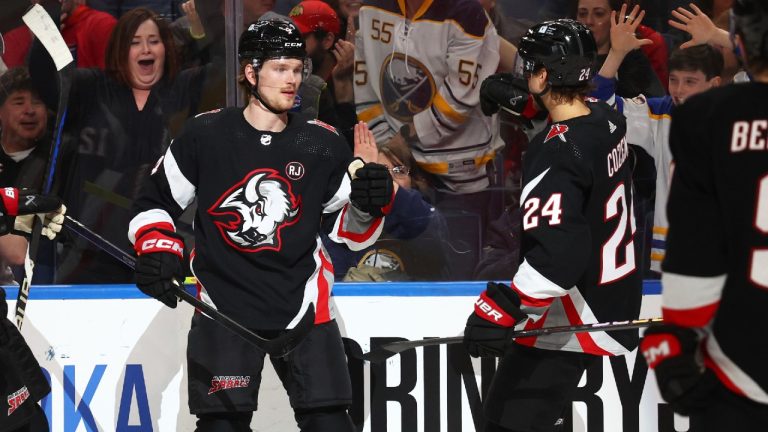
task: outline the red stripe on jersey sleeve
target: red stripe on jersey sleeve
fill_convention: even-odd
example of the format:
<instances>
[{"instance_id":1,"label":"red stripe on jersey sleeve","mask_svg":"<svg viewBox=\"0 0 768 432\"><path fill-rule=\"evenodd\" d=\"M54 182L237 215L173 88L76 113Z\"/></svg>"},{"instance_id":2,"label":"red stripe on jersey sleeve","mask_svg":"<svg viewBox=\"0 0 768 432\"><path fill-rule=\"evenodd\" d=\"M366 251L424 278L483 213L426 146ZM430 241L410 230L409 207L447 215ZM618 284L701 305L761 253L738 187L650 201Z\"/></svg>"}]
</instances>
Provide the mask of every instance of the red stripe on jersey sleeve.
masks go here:
<instances>
[{"instance_id":1,"label":"red stripe on jersey sleeve","mask_svg":"<svg viewBox=\"0 0 768 432\"><path fill-rule=\"evenodd\" d=\"M546 308L550 306L554 299L553 297L545 298L543 299L532 297L526 294L521 290L512 282L511 286L513 290L517 293L521 300L521 304L525 306L537 308Z\"/></svg>"},{"instance_id":2,"label":"red stripe on jersey sleeve","mask_svg":"<svg viewBox=\"0 0 768 432\"><path fill-rule=\"evenodd\" d=\"M362 233L356 233L344 230L345 220L350 203L342 209L341 218L337 235L341 238L346 238L358 243L363 243L369 240L373 235L383 220L383 218L375 218L366 231Z\"/></svg>"},{"instance_id":3,"label":"red stripe on jersey sleeve","mask_svg":"<svg viewBox=\"0 0 768 432\"><path fill-rule=\"evenodd\" d=\"M711 321L718 309L719 305L719 300L718 302L708 305L695 308L685 309L671 309L662 307L662 315L665 322L685 327L704 327Z\"/></svg>"},{"instance_id":4,"label":"red stripe on jersey sleeve","mask_svg":"<svg viewBox=\"0 0 768 432\"><path fill-rule=\"evenodd\" d=\"M526 323L524 330L530 330L543 328L544 324L546 321L547 315L550 311L548 309L542 316L539 320L535 321L529 319ZM533 336L534 337L516 338L515 337L514 341L519 344L524 346L533 347L537 341L537 337Z\"/></svg>"},{"instance_id":5,"label":"red stripe on jersey sleeve","mask_svg":"<svg viewBox=\"0 0 768 432\"><path fill-rule=\"evenodd\" d=\"M723 385L731 391L740 396L746 397L745 392L735 384L711 358L705 350L704 352L704 363L706 367L712 370Z\"/></svg>"},{"instance_id":6,"label":"red stripe on jersey sleeve","mask_svg":"<svg viewBox=\"0 0 768 432\"><path fill-rule=\"evenodd\" d=\"M584 332L575 334L578 341L582 348L583 352L596 355L607 356L611 356L614 355L599 346L596 343L589 333ZM581 317L572 300L569 295L561 296L561 301L568 320L571 325L579 325L583 324Z\"/></svg>"},{"instance_id":7,"label":"red stripe on jersey sleeve","mask_svg":"<svg viewBox=\"0 0 768 432\"><path fill-rule=\"evenodd\" d=\"M330 321L329 300L329 282L324 275L326 271L330 271L333 275L333 267L331 263L320 248L318 252L321 263L321 268L319 272L317 281L318 287L318 294L316 307L315 324L320 324Z\"/></svg>"}]
</instances>

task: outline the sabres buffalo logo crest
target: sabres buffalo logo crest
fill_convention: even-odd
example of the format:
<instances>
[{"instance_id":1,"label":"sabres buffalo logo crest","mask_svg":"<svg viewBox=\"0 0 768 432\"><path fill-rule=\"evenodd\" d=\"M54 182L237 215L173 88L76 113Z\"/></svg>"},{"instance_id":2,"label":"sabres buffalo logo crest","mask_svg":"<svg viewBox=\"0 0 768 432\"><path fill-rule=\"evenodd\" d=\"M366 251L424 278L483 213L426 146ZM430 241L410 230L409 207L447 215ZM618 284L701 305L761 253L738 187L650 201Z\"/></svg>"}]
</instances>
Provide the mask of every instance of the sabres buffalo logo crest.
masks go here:
<instances>
[{"instance_id":1,"label":"sabres buffalo logo crest","mask_svg":"<svg viewBox=\"0 0 768 432\"><path fill-rule=\"evenodd\" d=\"M233 247L244 252L256 252L264 250L281 250L281 229L297 222L300 216L301 202L293 195L290 183L272 169L258 169L251 172L226 192L208 209L208 213L226 242Z\"/></svg>"},{"instance_id":2,"label":"sabres buffalo logo crest","mask_svg":"<svg viewBox=\"0 0 768 432\"><path fill-rule=\"evenodd\" d=\"M380 72L381 94L383 104L387 112L395 118L403 122L410 122L413 116L431 106L436 90L434 79L428 69L419 61L412 57L408 57L398 52L391 55L384 61Z\"/></svg>"}]
</instances>

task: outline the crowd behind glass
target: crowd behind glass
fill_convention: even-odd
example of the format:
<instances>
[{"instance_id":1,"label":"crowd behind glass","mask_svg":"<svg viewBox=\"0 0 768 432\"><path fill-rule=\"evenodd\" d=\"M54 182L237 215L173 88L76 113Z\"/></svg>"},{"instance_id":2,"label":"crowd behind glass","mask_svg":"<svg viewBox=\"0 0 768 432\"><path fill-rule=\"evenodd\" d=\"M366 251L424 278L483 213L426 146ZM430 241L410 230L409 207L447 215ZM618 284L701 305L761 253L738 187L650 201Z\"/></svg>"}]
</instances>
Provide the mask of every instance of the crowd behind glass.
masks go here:
<instances>
[{"instance_id":1,"label":"crowd behind glass","mask_svg":"<svg viewBox=\"0 0 768 432\"><path fill-rule=\"evenodd\" d=\"M530 133L522 122L505 113L488 118L472 106L457 112L429 69L408 69L418 62L395 50L397 38L408 37L408 29L387 22L356 29L355 22L361 5L357 0L299 1L289 0L139 0L49 0L40 2L58 22L79 66L69 98L70 112L65 128L60 167L56 175L56 192L63 197L70 215L125 250L131 250L126 235L132 201L142 182L187 118L224 105L244 105L244 95L238 91L236 44L243 27L258 19L293 19L304 35L314 74L304 83L295 108L336 127L357 154L386 165L402 193L397 213L390 217L379 241L372 248L354 253L327 242L337 280L362 281L457 280L511 280L517 268L523 215L519 206L522 163ZM0 112L3 150L0 172L3 186L40 187L58 96L54 67L43 48L21 23L4 23ZM729 1L713 0L696 2L637 0L645 15L637 36L653 41L627 55L618 70L615 94L624 98L674 96L678 83L668 68L670 55L688 40L706 40L696 29L727 28ZM479 0L496 31L482 33L477 50L490 50L493 55L458 62L456 79L467 88L457 106L470 99L477 107L481 76L514 69L514 47L527 28L542 20L570 17L587 24L595 36L602 65L610 48L610 12L622 8L620 0ZM130 283L133 275L122 264L81 239L64 234L55 243L44 241L39 254L34 283ZM468 129L470 124L488 124L493 129L487 148L470 169L474 183L453 174L451 162L427 158L412 141L420 112L430 109L445 130ZM637 234L643 253L637 263L646 279L659 277L651 263L655 249L654 206L657 190L657 170L650 155L640 152L635 161ZM26 242L9 235L0 239L0 256L6 285L20 279ZM387 65L365 65L357 50L365 39L393 42ZM739 68L727 48L711 43L724 55L719 80L732 81ZM355 124L364 120L376 136L376 149L356 145ZM373 82L373 73L381 77L372 93L379 97L380 111L371 108L358 90ZM177 227L191 246L191 213ZM482 69L483 58L490 59L493 70ZM430 45L429 39L400 43ZM395 130L382 133L382 123Z\"/></svg>"}]
</instances>

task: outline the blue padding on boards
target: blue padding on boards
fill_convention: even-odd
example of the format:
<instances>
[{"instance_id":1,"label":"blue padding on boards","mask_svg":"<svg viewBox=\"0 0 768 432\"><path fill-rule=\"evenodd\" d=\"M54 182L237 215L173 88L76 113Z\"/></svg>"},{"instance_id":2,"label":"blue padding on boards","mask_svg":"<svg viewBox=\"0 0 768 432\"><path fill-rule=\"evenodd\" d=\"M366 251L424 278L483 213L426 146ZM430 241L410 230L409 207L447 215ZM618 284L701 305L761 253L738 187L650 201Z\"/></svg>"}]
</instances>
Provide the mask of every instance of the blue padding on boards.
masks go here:
<instances>
[{"instance_id":1,"label":"blue padding on boards","mask_svg":"<svg viewBox=\"0 0 768 432\"><path fill-rule=\"evenodd\" d=\"M476 296L485 288L486 283L482 281L467 281L465 282L374 282L354 283L342 282L334 284L333 292L337 296L392 296L413 297ZM115 285L48 285L32 286L30 292L30 299L45 300L74 300L121 299L138 299L147 298L136 286L124 284ZM643 295L657 295L661 293L661 285L659 280L645 280L643 288ZM10 287L5 287L8 300L17 298L18 287ZM194 286L187 286L187 290L191 293L195 293Z\"/></svg>"}]
</instances>

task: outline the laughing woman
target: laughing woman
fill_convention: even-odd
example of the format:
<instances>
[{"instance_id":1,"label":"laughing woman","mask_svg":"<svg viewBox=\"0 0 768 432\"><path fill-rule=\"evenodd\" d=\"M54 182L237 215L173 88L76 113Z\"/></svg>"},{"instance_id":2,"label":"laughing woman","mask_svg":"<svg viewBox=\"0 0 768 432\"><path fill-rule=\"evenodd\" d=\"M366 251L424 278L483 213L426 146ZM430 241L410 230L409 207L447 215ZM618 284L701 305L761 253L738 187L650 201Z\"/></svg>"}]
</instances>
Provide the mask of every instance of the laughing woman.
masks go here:
<instances>
[{"instance_id":1,"label":"laughing woman","mask_svg":"<svg viewBox=\"0 0 768 432\"><path fill-rule=\"evenodd\" d=\"M201 95L205 87L222 77L212 65L179 71L173 37L166 22L148 9L138 7L121 16L106 48L106 70L77 69L70 94L68 116L64 131L63 156L57 178L59 194L66 202L72 216L126 251L131 247L124 233L130 219L130 205L139 192L139 186L148 175L185 119L201 112ZM120 263L77 239L64 239L64 248L59 252L57 283L123 283L132 281L132 273ZM33 78L38 83L55 83L55 70L46 52L37 43L32 52L30 67ZM44 99L54 107L58 95L54 87Z\"/></svg>"}]
</instances>

